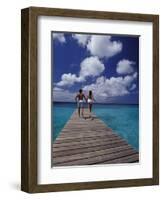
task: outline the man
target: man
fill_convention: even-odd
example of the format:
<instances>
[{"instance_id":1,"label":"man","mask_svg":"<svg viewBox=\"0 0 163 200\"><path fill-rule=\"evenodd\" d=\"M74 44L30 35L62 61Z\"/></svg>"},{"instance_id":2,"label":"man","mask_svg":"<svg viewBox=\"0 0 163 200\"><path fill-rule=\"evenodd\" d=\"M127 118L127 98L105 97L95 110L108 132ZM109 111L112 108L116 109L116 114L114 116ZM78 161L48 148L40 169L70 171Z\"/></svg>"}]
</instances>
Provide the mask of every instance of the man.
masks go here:
<instances>
[{"instance_id":1,"label":"man","mask_svg":"<svg viewBox=\"0 0 163 200\"><path fill-rule=\"evenodd\" d=\"M87 100L84 94L83 93L82 89L80 89L78 94L76 95L75 99L77 102L78 110L78 114L80 118L80 112L82 108L82 114L81 112L83 118L84 116L84 98L86 102Z\"/></svg>"}]
</instances>

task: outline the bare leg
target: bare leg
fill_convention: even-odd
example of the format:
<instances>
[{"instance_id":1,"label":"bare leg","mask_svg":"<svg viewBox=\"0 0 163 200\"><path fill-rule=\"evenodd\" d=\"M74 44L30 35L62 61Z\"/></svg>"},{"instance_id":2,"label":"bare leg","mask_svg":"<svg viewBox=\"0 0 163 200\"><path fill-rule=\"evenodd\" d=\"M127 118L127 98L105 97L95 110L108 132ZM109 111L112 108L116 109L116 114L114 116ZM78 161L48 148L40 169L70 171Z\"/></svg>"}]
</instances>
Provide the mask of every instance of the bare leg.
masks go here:
<instances>
[{"instance_id":1,"label":"bare leg","mask_svg":"<svg viewBox=\"0 0 163 200\"><path fill-rule=\"evenodd\" d=\"M92 104L88 103L88 108L90 115L89 113L89 117L91 117L91 105Z\"/></svg>"},{"instance_id":2,"label":"bare leg","mask_svg":"<svg viewBox=\"0 0 163 200\"><path fill-rule=\"evenodd\" d=\"M80 107L78 107L78 114L80 118Z\"/></svg>"},{"instance_id":3,"label":"bare leg","mask_svg":"<svg viewBox=\"0 0 163 200\"><path fill-rule=\"evenodd\" d=\"M82 117L84 117L84 107L82 107Z\"/></svg>"},{"instance_id":4,"label":"bare leg","mask_svg":"<svg viewBox=\"0 0 163 200\"><path fill-rule=\"evenodd\" d=\"M90 104L90 116L93 120L92 115L92 104Z\"/></svg>"},{"instance_id":5,"label":"bare leg","mask_svg":"<svg viewBox=\"0 0 163 200\"><path fill-rule=\"evenodd\" d=\"M90 113L90 107L88 102L88 109Z\"/></svg>"},{"instance_id":6,"label":"bare leg","mask_svg":"<svg viewBox=\"0 0 163 200\"><path fill-rule=\"evenodd\" d=\"M90 114L92 111L92 104L90 104Z\"/></svg>"}]
</instances>

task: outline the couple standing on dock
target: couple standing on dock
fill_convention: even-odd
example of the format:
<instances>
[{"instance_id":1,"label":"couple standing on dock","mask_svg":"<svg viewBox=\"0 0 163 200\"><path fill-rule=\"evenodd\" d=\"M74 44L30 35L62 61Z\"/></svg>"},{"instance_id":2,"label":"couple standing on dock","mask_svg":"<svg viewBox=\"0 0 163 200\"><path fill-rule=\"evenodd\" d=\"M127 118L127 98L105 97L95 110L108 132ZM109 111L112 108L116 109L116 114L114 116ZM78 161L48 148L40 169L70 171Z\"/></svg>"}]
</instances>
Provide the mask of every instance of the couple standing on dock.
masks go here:
<instances>
[{"instance_id":1,"label":"couple standing on dock","mask_svg":"<svg viewBox=\"0 0 163 200\"><path fill-rule=\"evenodd\" d=\"M82 116L84 119L84 99L88 104L88 109L90 114L89 117L91 118L92 116L91 115L93 102L96 100L94 99L92 91L90 90L88 95L86 97L84 94L82 90L83 89L80 89L78 94L76 95L75 99L77 102L78 110L78 114L80 118L80 111Z\"/></svg>"}]
</instances>

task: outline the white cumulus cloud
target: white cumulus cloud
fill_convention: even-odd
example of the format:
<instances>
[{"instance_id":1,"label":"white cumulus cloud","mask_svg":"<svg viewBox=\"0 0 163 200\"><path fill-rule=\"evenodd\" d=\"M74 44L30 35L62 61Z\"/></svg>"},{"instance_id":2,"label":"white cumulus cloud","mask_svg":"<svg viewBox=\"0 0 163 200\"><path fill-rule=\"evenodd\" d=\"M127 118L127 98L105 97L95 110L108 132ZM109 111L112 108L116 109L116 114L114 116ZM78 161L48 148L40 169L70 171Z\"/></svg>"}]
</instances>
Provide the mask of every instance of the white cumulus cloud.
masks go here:
<instances>
[{"instance_id":1,"label":"white cumulus cloud","mask_svg":"<svg viewBox=\"0 0 163 200\"><path fill-rule=\"evenodd\" d=\"M66 40L63 33L53 33L53 38L58 40L59 42L64 43L66 42Z\"/></svg>"},{"instance_id":2,"label":"white cumulus cloud","mask_svg":"<svg viewBox=\"0 0 163 200\"><path fill-rule=\"evenodd\" d=\"M138 75L138 73L136 71L133 75L134 78L136 79Z\"/></svg>"},{"instance_id":3,"label":"white cumulus cloud","mask_svg":"<svg viewBox=\"0 0 163 200\"><path fill-rule=\"evenodd\" d=\"M82 46L82 47L86 46L87 43L90 37L90 35L82 34L73 34L72 36L76 41L77 39L78 44Z\"/></svg>"},{"instance_id":4,"label":"white cumulus cloud","mask_svg":"<svg viewBox=\"0 0 163 200\"><path fill-rule=\"evenodd\" d=\"M133 84L130 88L130 91L135 90L137 86L136 85L134 82Z\"/></svg>"},{"instance_id":5,"label":"white cumulus cloud","mask_svg":"<svg viewBox=\"0 0 163 200\"><path fill-rule=\"evenodd\" d=\"M86 77L94 77L98 76L103 72L105 68L103 63L97 58L99 57L88 57L83 60L80 65L80 69L79 76L75 75L77 74L66 73L61 76L61 81L55 84L58 86L72 86L74 83L79 82L77 83L84 82L86 79Z\"/></svg>"},{"instance_id":6,"label":"white cumulus cloud","mask_svg":"<svg viewBox=\"0 0 163 200\"><path fill-rule=\"evenodd\" d=\"M90 76L94 77L98 76L104 71L105 67L103 63L97 58L99 57L93 56L95 57L90 57L86 58L81 62L80 67L81 68L80 71L80 76L82 77L86 77Z\"/></svg>"},{"instance_id":7,"label":"white cumulus cloud","mask_svg":"<svg viewBox=\"0 0 163 200\"><path fill-rule=\"evenodd\" d=\"M70 86L74 84L76 82L80 82L84 81L84 78L82 77L78 77L74 74L69 73L67 74L63 74L61 77L61 81L56 84L58 86Z\"/></svg>"},{"instance_id":8,"label":"white cumulus cloud","mask_svg":"<svg viewBox=\"0 0 163 200\"><path fill-rule=\"evenodd\" d=\"M53 88L53 92L63 91L63 89L55 86Z\"/></svg>"},{"instance_id":9,"label":"white cumulus cloud","mask_svg":"<svg viewBox=\"0 0 163 200\"><path fill-rule=\"evenodd\" d=\"M98 56L100 58L109 58L117 54L122 51L122 46L123 46L121 42L119 41L113 41L111 40L111 36L105 36L97 35L93 35L88 42L87 47L88 51L94 56Z\"/></svg>"},{"instance_id":10,"label":"white cumulus cloud","mask_svg":"<svg viewBox=\"0 0 163 200\"><path fill-rule=\"evenodd\" d=\"M122 96L126 95L130 93L130 90L132 90L136 88L136 84L134 82L136 78L134 75L128 75L124 77L116 77L106 78L103 76L97 78L95 83L88 85L86 85L83 89L86 91L92 90L94 94L96 100L100 102L105 102L108 98L113 97Z\"/></svg>"},{"instance_id":11,"label":"white cumulus cloud","mask_svg":"<svg viewBox=\"0 0 163 200\"><path fill-rule=\"evenodd\" d=\"M68 90L61 89L55 86L53 89L53 101L66 102L64 101L69 102L70 102L74 101L75 97L75 93L71 92Z\"/></svg>"},{"instance_id":12,"label":"white cumulus cloud","mask_svg":"<svg viewBox=\"0 0 163 200\"><path fill-rule=\"evenodd\" d=\"M134 67L135 63L136 62L125 59L122 59L124 60L120 60L117 64L117 66L116 70L118 74L130 74L134 72Z\"/></svg>"}]
</instances>

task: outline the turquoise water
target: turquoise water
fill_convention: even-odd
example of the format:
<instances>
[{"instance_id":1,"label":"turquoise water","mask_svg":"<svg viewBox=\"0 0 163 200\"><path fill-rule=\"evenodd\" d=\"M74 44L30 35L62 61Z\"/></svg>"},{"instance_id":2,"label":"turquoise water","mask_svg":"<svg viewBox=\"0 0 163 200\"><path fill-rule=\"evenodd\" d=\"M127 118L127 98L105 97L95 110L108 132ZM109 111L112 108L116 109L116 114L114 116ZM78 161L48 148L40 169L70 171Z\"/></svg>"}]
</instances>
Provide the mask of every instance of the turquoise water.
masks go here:
<instances>
[{"instance_id":1,"label":"turquoise water","mask_svg":"<svg viewBox=\"0 0 163 200\"><path fill-rule=\"evenodd\" d=\"M103 120L107 126L111 127L113 130L121 136L128 141L128 143L132 145L134 148L138 150L139 148L139 110L138 105L97 105L94 107L94 111L96 114L96 116Z\"/></svg>"},{"instance_id":2,"label":"turquoise water","mask_svg":"<svg viewBox=\"0 0 163 200\"><path fill-rule=\"evenodd\" d=\"M69 119L76 107L76 104L72 103L53 103L53 107L52 111L53 110L52 114L53 128L53 140L55 140L58 136L61 131L65 125L66 123Z\"/></svg>"},{"instance_id":3,"label":"turquoise water","mask_svg":"<svg viewBox=\"0 0 163 200\"><path fill-rule=\"evenodd\" d=\"M128 143L132 145L135 149L139 150L139 112L138 105L119 105L99 104L95 104L93 107L93 112L102 120L103 120L106 125L110 127L118 134L128 141ZM56 139L62 129L63 128L75 109L76 109L76 104L74 103L54 103L53 106L53 114L52 112L53 118L53 139Z\"/></svg>"}]
</instances>

